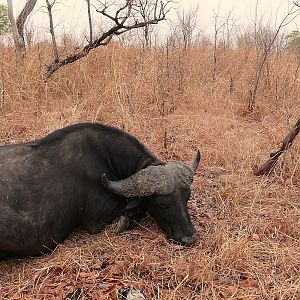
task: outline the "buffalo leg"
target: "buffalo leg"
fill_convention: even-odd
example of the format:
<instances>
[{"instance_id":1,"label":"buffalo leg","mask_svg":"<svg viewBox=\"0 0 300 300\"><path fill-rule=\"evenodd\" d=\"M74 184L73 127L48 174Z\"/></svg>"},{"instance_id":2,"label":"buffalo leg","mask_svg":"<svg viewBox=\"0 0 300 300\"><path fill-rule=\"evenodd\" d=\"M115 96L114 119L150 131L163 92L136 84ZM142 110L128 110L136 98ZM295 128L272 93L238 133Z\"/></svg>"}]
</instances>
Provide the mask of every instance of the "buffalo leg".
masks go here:
<instances>
[{"instance_id":1,"label":"buffalo leg","mask_svg":"<svg viewBox=\"0 0 300 300\"><path fill-rule=\"evenodd\" d=\"M139 221L143 219L146 215L146 211L144 206L141 202L140 205L136 207L131 209L125 208L116 228L115 232L118 233L124 232L137 226Z\"/></svg>"},{"instance_id":2,"label":"buffalo leg","mask_svg":"<svg viewBox=\"0 0 300 300\"><path fill-rule=\"evenodd\" d=\"M101 232L105 227L113 222L117 217L121 215L121 213L125 206L125 202L120 199L121 197L110 194L103 195L100 199L99 197L100 191L91 195L88 200L86 204L84 213L83 218L83 227L91 234L95 234Z\"/></svg>"},{"instance_id":3,"label":"buffalo leg","mask_svg":"<svg viewBox=\"0 0 300 300\"><path fill-rule=\"evenodd\" d=\"M117 225L117 228L115 230L116 233L121 233L126 231L130 229L132 229L138 225L138 221L140 221L145 215L139 219L130 217L128 216L121 216L121 217Z\"/></svg>"}]
</instances>

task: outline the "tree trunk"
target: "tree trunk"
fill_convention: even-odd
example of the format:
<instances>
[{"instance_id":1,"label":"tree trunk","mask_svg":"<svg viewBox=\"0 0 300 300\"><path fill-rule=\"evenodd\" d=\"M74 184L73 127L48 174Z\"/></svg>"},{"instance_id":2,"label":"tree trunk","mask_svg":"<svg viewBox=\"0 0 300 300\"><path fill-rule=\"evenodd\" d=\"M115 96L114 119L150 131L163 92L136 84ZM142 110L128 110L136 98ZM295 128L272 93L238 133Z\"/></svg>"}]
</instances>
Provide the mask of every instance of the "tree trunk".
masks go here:
<instances>
[{"instance_id":1,"label":"tree trunk","mask_svg":"<svg viewBox=\"0 0 300 300\"><path fill-rule=\"evenodd\" d=\"M17 25L14 16L13 9L12 0L7 0L8 14L8 15L12 28L13 37L16 50L18 57L19 57L23 58L25 54L25 43L18 31Z\"/></svg>"},{"instance_id":2,"label":"tree trunk","mask_svg":"<svg viewBox=\"0 0 300 300\"><path fill-rule=\"evenodd\" d=\"M27 18L32 11L37 1L38 0L27 0L27 1L23 9L17 18L17 20L15 20L13 10L12 0L7 0L8 14L9 19L11 23L14 41L15 46L18 56L19 57L23 58L25 56L26 46L25 48L24 30L24 26Z\"/></svg>"},{"instance_id":3,"label":"tree trunk","mask_svg":"<svg viewBox=\"0 0 300 300\"><path fill-rule=\"evenodd\" d=\"M34 8L36 4L37 0L27 0L26 4L17 18L16 23L18 31L19 34L23 41L25 48L24 30L24 26L27 18Z\"/></svg>"}]
</instances>

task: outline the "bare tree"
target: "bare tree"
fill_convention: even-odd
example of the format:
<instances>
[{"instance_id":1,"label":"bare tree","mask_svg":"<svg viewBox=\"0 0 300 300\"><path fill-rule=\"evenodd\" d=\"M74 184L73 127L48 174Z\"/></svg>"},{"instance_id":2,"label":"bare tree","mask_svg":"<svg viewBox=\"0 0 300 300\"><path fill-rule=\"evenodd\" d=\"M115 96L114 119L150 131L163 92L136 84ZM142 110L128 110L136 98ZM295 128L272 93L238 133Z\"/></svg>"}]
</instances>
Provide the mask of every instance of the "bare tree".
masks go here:
<instances>
[{"instance_id":1,"label":"bare tree","mask_svg":"<svg viewBox=\"0 0 300 300\"><path fill-rule=\"evenodd\" d=\"M261 24L262 22L262 16L259 16L258 13L259 4L260 0L256 0L254 14L254 18L252 23L253 27L253 34L254 42L257 49L258 47L258 36L259 38L258 30L263 27L262 26Z\"/></svg>"},{"instance_id":2,"label":"bare tree","mask_svg":"<svg viewBox=\"0 0 300 300\"><path fill-rule=\"evenodd\" d=\"M55 60L49 65L44 75L44 80L47 81L52 75L55 72L66 65L74 62L86 56L92 49L109 44L113 37L113 36L117 36L134 29L143 28L152 24L156 24L165 19L169 9L169 5L173 0L148 0L147 4L150 8L146 10L152 13L148 15L146 20L141 14L142 7L141 6L141 1L137 0L123 0L119 6L111 13L112 6L109 5L105 2L100 2L100 7L96 11L103 16L110 20L112 24L110 28L91 41L78 52L60 59Z\"/></svg>"},{"instance_id":3,"label":"bare tree","mask_svg":"<svg viewBox=\"0 0 300 300\"><path fill-rule=\"evenodd\" d=\"M217 51L218 41L219 35L222 30L224 30L225 25L230 23L231 17L232 11L231 11L224 17L220 17L219 13L220 7L218 8L218 12L214 12L214 36L213 55L213 81L214 83L216 79L217 67Z\"/></svg>"},{"instance_id":4,"label":"bare tree","mask_svg":"<svg viewBox=\"0 0 300 300\"><path fill-rule=\"evenodd\" d=\"M284 27L294 20L299 14L299 8L297 8L297 4L293 3L295 4L290 8L288 12L282 20L277 28L275 34L271 37L269 41L264 40L265 44L264 49L258 62L258 63L254 80L250 88L248 100L248 110L251 114L253 111L255 106L256 96L260 81L262 72L268 56L269 55L280 32L283 27Z\"/></svg>"},{"instance_id":5,"label":"bare tree","mask_svg":"<svg viewBox=\"0 0 300 300\"><path fill-rule=\"evenodd\" d=\"M182 40L185 51L186 50L188 46L192 45L193 35L196 28L197 22L198 8L200 7L197 5L195 9L192 9L188 11L182 10L181 12L177 11L177 16L179 24L179 28L178 29L180 33L180 36Z\"/></svg>"},{"instance_id":6,"label":"bare tree","mask_svg":"<svg viewBox=\"0 0 300 300\"><path fill-rule=\"evenodd\" d=\"M166 44L167 56L168 58L168 53L171 48L178 47L178 59L174 67L174 71L176 71L176 79L178 79L178 91L182 92L184 89L186 73L186 70L188 66L189 56L188 58L187 51L188 47L194 43L195 31L197 27L197 22L198 6L187 11L183 9L177 10L177 19L175 23L171 22L170 25L170 34L167 38Z\"/></svg>"},{"instance_id":7,"label":"bare tree","mask_svg":"<svg viewBox=\"0 0 300 300\"><path fill-rule=\"evenodd\" d=\"M27 0L26 4L17 18L16 22L19 34L21 37L25 45L24 31L25 23L29 15L35 7L37 0Z\"/></svg>"},{"instance_id":8,"label":"bare tree","mask_svg":"<svg viewBox=\"0 0 300 300\"><path fill-rule=\"evenodd\" d=\"M234 31L237 27L236 23L237 19L236 20L233 14L233 11L230 11L225 18L225 22L224 27L223 34L224 50L229 49L232 44L233 36L235 36Z\"/></svg>"},{"instance_id":9,"label":"bare tree","mask_svg":"<svg viewBox=\"0 0 300 300\"><path fill-rule=\"evenodd\" d=\"M23 57L25 53L25 46L20 35L19 34L15 18L14 17L12 0L7 0L8 14L9 19L11 23L13 36L15 46L18 56L19 57Z\"/></svg>"},{"instance_id":10,"label":"bare tree","mask_svg":"<svg viewBox=\"0 0 300 300\"><path fill-rule=\"evenodd\" d=\"M153 12L154 7L150 5L149 4L150 1L148 0L138 0L139 6L140 6L140 10L141 20L145 22L150 19ZM153 28L151 28L151 24L146 24L143 28L142 26L143 38L143 47L144 49L151 46L152 40L151 42L151 37L153 30Z\"/></svg>"},{"instance_id":11,"label":"bare tree","mask_svg":"<svg viewBox=\"0 0 300 300\"><path fill-rule=\"evenodd\" d=\"M168 45L174 47L178 47L182 46L186 50L195 40L195 36L199 36L199 32L195 35L195 30L197 27L198 5L196 7L187 11L183 9L176 9L177 19L175 22L170 22L169 27L170 34L167 39L168 41Z\"/></svg>"},{"instance_id":12,"label":"bare tree","mask_svg":"<svg viewBox=\"0 0 300 300\"><path fill-rule=\"evenodd\" d=\"M20 57L24 57L26 49L25 44L24 31L25 23L29 15L35 7L37 0L27 0L25 5L21 12L15 21L13 10L13 7L12 0L7 0L8 12L9 17L12 27L14 41L16 49L17 52Z\"/></svg>"}]
</instances>

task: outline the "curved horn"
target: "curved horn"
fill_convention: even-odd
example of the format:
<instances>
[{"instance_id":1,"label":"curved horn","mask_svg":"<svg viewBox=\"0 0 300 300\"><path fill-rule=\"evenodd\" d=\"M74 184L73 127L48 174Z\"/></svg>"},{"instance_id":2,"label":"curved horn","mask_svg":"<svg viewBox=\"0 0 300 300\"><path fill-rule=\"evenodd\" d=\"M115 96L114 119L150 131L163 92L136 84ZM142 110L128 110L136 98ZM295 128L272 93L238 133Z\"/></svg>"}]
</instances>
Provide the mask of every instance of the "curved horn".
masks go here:
<instances>
[{"instance_id":1,"label":"curved horn","mask_svg":"<svg viewBox=\"0 0 300 300\"><path fill-rule=\"evenodd\" d=\"M201 155L199 150L197 150L197 152L196 156L194 160L190 166L191 170L192 169L194 175L196 171L201 159Z\"/></svg>"},{"instance_id":2,"label":"curved horn","mask_svg":"<svg viewBox=\"0 0 300 300\"><path fill-rule=\"evenodd\" d=\"M149 196L154 194L161 195L166 195L171 193L174 189L174 178L169 174L167 169L162 165L157 166L150 166L142 170L123 180L116 181L112 181L107 178L105 174L102 175L101 180L102 183L105 188L114 193L126 197L140 197Z\"/></svg>"}]
</instances>

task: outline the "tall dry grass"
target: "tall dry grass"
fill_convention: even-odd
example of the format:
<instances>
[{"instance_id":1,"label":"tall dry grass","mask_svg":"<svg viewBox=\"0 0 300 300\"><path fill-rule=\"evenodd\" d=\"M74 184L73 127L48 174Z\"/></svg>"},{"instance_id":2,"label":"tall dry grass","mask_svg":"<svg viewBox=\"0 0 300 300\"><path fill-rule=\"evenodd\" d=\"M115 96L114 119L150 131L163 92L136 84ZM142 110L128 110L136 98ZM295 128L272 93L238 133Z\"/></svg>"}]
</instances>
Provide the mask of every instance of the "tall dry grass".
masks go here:
<instances>
[{"instance_id":1,"label":"tall dry grass","mask_svg":"<svg viewBox=\"0 0 300 300\"><path fill-rule=\"evenodd\" d=\"M88 121L106 123L122 128L136 136L161 158L190 161L199 147L203 160L193 184L193 195L188 207L200 237L196 246L188 249L169 244L150 218L144 219L138 228L117 236L110 227L99 235L91 236L80 230L76 231L52 255L31 259L0 261L0 298L13 299L64 299L68 293L76 292L83 299L116 299L116 290L127 284L143 289L149 299L300 299L300 246L299 137L291 148L280 160L272 176L256 178L252 170L267 158L269 152L275 149L299 116L299 97L300 88L296 57L289 53L272 53L268 60L258 93L255 112L249 116L247 111L249 90L256 68L258 53L246 47L229 50L218 49L217 79L213 82L213 48L204 45L186 49L156 49L146 50L114 44L95 50L86 58L61 70L46 85L42 81L42 72L52 59L49 45L41 44L29 50L23 62L16 62L13 49L0 46L0 112L1 116L0 137L2 144L20 142L39 138L51 131L72 123Z\"/></svg>"}]
</instances>

